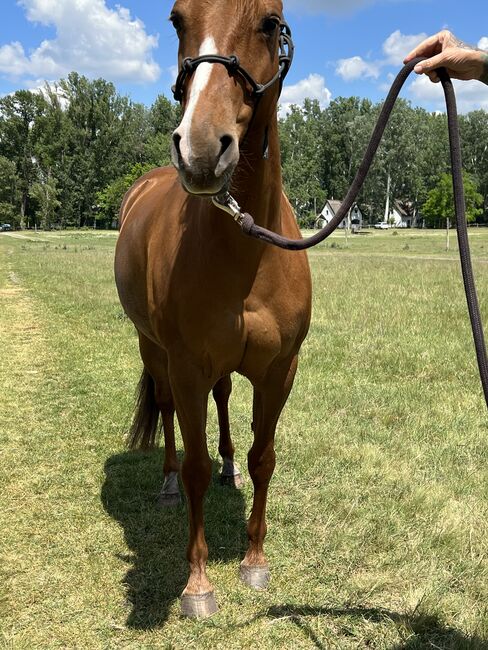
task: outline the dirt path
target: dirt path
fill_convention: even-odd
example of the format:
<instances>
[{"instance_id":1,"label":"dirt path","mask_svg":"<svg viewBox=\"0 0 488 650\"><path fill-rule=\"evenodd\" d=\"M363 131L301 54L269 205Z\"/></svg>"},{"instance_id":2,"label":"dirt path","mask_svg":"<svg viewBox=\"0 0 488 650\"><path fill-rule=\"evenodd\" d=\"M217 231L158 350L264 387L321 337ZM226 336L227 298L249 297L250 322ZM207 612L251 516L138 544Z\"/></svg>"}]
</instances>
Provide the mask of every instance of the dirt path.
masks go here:
<instances>
[{"instance_id":1,"label":"dirt path","mask_svg":"<svg viewBox=\"0 0 488 650\"><path fill-rule=\"evenodd\" d=\"M0 428L0 441L4 436L8 436L8 444L0 445L0 459L10 452L15 453L14 439L22 436L31 421L33 427L37 416L35 404L35 397L42 388L42 379L48 358L48 352L43 330L35 303L15 269L13 262L13 250L1 246L0 251L0 339L2 348L1 363L0 361L2 382L1 388L0 417L2 424Z\"/></svg>"},{"instance_id":2,"label":"dirt path","mask_svg":"<svg viewBox=\"0 0 488 650\"><path fill-rule=\"evenodd\" d=\"M9 237L11 238L23 240L37 242L49 242L52 240L38 236L37 235L33 237L33 236L26 235L19 233L8 233L6 232L1 234L2 237Z\"/></svg>"}]
</instances>

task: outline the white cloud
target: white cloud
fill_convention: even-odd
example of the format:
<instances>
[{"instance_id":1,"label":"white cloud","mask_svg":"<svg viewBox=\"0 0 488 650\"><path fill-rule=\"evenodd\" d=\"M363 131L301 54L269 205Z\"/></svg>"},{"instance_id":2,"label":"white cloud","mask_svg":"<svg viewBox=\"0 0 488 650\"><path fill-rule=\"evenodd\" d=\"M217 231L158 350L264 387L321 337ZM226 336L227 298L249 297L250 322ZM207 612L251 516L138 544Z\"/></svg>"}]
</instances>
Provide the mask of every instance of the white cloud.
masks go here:
<instances>
[{"instance_id":1,"label":"white cloud","mask_svg":"<svg viewBox=\"0 0 488 650\"><path fill-rule=\"evenodd\" d=\"M20 42L15 41L8 45L0 46L0 72L6 72L13 77L19 77L26 73L29 63L25 55L23 47Z\"/></svg>"},{"instance_id":2,"label":"white cloud","mask_svg":"<svg viewBox=\"0 0 488 650\"><path fill-rule=\"evenodd\" d=\"M459 112L464 113L478 109L483 109L488 110L488 86L478 81L464 81L452 80L455 88ZM428 103L432 108L445 112L445 106L443 89L441 83L433 83L426 75L419 75L412 83L409 88L409 93L416 99L423 103Z\"/></svg>"},{"instance_id":3,"label":"white cloud","mask_svg":"<svg viewBox=\"0 0 488 650\"><path fill-rule=\"evenodd\" d=\"M429 36L425 33L422 33L414 35L405 35L400 32L400 30L395 30L386 40L383 44L383 51L386 55L388 64L397 65L402 65L403 60L408 53Z\"/></svg>"},{"instance_id":4,"label":"white cloud","mask_svg":"<svg viewBox=\"0 0 488 650\"><path fill-rule=\"evenodd\" d=\"M425 39L427 35L423 33L412 35L404 35L399 30L395 30L384 42L382 48L386 58L374 61L368 61L359 56L355 56L348 58L338 60L336 68L336 73L346 81L353 81L362 78L366 78L379 79L382 69L389 66L401 66L404 58L413 48ZM380 89L384 89L383 83Z\"/></svg>"},{"instance_id":5,"label":"white cloud","mask_svg":"<svg viewBox=\"0 0 488 650\"><path fill-rule=\"evenodd\" d=\"M347 59L340 59L337 64L336 73L346 81L350 81L358 79L362 77L367 77L376 79L379 77L380 73L381 64L368 62L363 59L359 56L355 56Z\"/></svg>"},{"instance_id":6,"label":"white cloud","mask_svg":"<svg viewBox=\"0 0 488 650\"><path fill-rule=\"evenodd\" d=\"M482 37L478 43L478 48L488 51L488 37L484 36L486 37Z\"/></svg>"},{"instance_id":7,"label":"white cloud","mask_svg":"<svg viewBox=\"0 0 488 650\"><path fill-rule=\"evenodd\" d=\"M280 115L283 116L290 110L291 105L296 105L301 106L306 98L318 100L322 108L325 108L330 102L332 95L330 91L325 85L325 79L320 75L315 73L310 75L306 78L293 85L285 86L283 90L280 102Z\"/></svg>"},{"instance_id":8,"label":"white cloud","mask_svg":"<svg viewBox=\"0 0 488 650\"><path fill-rule=\"evenodd\" d=\"M42 42L32 53L26 53L21 43L15 42L0 46L0 73L11 78L29 77L34 78L59 78L74 69L89 76L102 76L114 81L153 82L159 78L160 68L152 57L152 50L157 47L158 38L146 33L144 24L140 20L132 18L128 9L117 5L115 9L108 8L104 0L18 0L25 10L28 21L55 26L56 38Z\"/></svg>"}]
</instances>

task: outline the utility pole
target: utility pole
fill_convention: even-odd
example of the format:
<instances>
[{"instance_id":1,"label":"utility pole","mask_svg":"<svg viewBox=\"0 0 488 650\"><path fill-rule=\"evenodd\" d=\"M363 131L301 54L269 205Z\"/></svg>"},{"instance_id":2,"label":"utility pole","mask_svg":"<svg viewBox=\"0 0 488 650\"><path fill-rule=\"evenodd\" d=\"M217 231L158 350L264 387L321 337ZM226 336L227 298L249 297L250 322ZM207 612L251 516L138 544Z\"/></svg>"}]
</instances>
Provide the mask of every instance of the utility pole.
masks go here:
<instances>
[{"instance_id":1,"label":"utility pole","mask_svg":"<svg viewBox=\"0 0 488 650\"><path fill-rule=\"evenodd\" d=\"M385 205L384 222L389 223L390 203L391 176L389 171L388 169L387 185L386 200Z\"/></svg>"}]
</instances>

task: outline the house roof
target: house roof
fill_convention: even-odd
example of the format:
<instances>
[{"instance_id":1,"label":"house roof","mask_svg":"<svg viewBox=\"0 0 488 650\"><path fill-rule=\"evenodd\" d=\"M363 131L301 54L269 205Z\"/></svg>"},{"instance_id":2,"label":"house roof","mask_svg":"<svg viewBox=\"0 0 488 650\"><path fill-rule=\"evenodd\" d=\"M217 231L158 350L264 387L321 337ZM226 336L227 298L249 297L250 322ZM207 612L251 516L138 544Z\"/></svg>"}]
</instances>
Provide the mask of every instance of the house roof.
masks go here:
<instances>
[{"instance_id":1,"label":"house roof","mask_svg":"<svg viewBox=\"0 0 488 650\"><path fill-rule=\"evenodd\" d=\"M407 211L405 209L400 201L396 200L395 199L393 207L396 211L401 217L408 217L409 215Z\"/></svg>"},{"instance_id":2,"label":"house roof","mask_svg":"<svg viewBox=\"0 0 488 650\"><path fill-rule=\"evenodd\" d=\"M329 200L327 203L329 204L335 215L337 212L342 205L342 201L336 200Z\"/></svg>"},{"instance_id":3,"label":"house roof","mask_svg":"<svg viewBox=\"0 0 488 650\"><path fill-rule=\"evenodd\" d=\"M325 203L329 205L335 215L341 206L343 202L344 201L334 200L329 200ZM357 203L354 203L352 207L352 211L353 210L357 207Z\"/></svg>"}]
</instances>

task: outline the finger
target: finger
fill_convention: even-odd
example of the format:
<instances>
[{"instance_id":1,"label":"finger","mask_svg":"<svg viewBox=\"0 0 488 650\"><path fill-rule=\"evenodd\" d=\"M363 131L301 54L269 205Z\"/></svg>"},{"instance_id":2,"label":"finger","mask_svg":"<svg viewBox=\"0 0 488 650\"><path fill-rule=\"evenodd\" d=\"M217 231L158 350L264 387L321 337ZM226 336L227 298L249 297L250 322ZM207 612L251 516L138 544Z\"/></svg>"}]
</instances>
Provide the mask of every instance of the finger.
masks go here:
<instances>
[{"instance_id":1,"label":"finger","mask_svg":"<svg viewBox=\"0 0 488 650\"><path fill-rule=\"evenodd\" d=\"M438 72L433 71L428 73L427 74L431 82L432 81L434 83L438 83L440 82L440 78L437 73Z\"/></svg>"},{"instance_id":2,"label":"finger","mask_svg":"<svg viewBox=\"0 0 488 650\"><path fill-rule=\"evenodd\" d=\"M445 65L448 57L444 52L439 54L419 63L415 66L414 70L417 74L428 73L436 69Z\"/></svg>"},{"instance_id":3,"label":"finger","mask_svg":"<svg viewBox=\"0 0 488 650\"><path fill-rule=\"evenodd\" d=\"M426 39L410 52L404 60L404 63L407 63L413 59L419 56L431 56L441 50L442 47L441 32Z\"/></svg>"}]
</instances>

